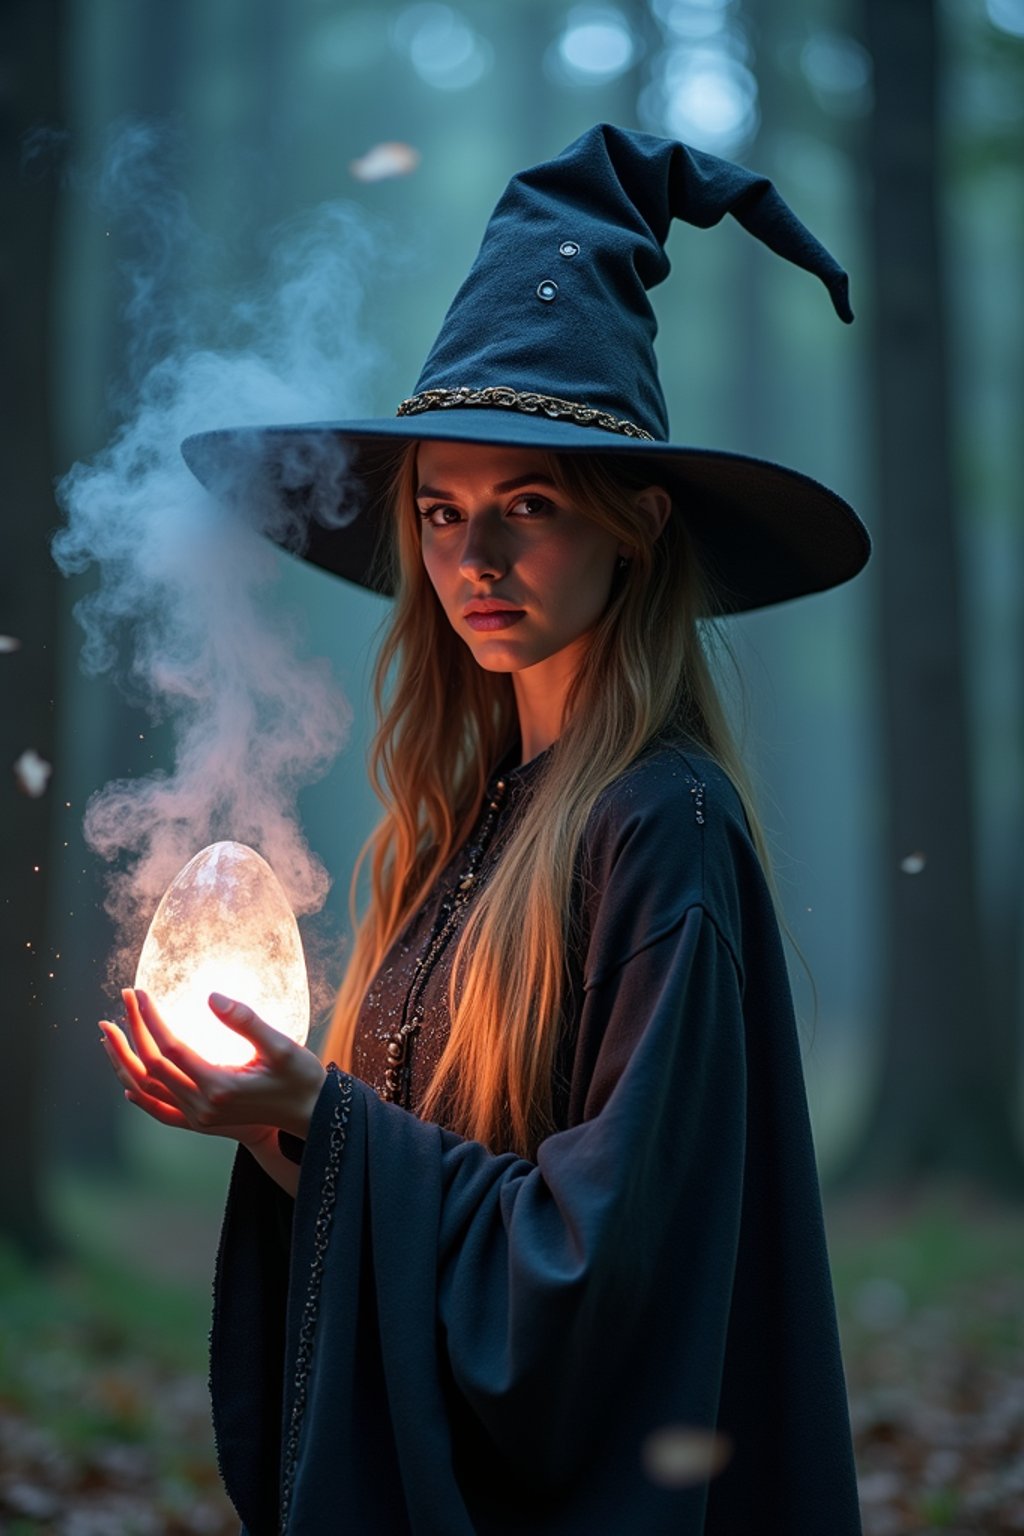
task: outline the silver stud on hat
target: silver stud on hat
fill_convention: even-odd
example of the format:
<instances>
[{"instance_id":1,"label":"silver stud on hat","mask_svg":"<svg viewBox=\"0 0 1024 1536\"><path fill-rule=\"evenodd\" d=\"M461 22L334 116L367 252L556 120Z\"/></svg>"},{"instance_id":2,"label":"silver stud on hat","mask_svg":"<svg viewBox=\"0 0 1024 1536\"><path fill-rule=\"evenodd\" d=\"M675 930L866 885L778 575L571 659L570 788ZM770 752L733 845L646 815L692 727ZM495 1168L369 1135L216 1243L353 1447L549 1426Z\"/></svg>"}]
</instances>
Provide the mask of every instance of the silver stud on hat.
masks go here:
<instances>
[{"instance_id":1,"label":"silver stud on hat","mask_svg":"<svg viewBox=\"0 0 1024 1536\"><path fill-rule=\"evenodd\" d=\"M545 302L552 302L555 298L558 292L558 285L554 282L550 280L544 280L537 286L536 293L538 298Z\"/></svg>"}]
</instances>

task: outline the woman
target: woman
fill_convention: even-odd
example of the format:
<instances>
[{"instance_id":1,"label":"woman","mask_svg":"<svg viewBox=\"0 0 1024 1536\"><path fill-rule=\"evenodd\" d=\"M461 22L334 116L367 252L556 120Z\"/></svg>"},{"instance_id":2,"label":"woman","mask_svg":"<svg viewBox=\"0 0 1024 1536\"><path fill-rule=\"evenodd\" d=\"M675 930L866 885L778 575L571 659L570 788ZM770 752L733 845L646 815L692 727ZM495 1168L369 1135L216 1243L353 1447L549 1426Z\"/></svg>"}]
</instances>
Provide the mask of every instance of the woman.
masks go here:
<instances>
[{"instance_id":1,"label":"woman","mask_svg":"<svg viewBox=\"0 0 1024 1536\"><path fill-rule=\"evenodd\" d=\"M397 597L377 672L381 721L373 758L386 816L368 845L371 885L325 1053L352 1068L325 1067L236 1002L214 994L210 1006L258 1047L257 1064L241 1073L207 1067L170 1036L149 998L125 994L133 1040L105 1024L107 1049L132 1101L162 1122L239 1138L216 1278L211 1382L222 1475L248 1532L595 1533L702 1533L711 1536L848 1536L859 1529L846 1403L792 1007L758 826L702 651L697 619L822 589L855 574L867 557L867 536L849 508L821 486L771 464L669 445L646 290L668 272L663 246L672 216L707 226L729 211L776 250L822 276L847 319L845 276L763 179L670 142L602 126L509 184L412 397L393 420L203 436L184 445L191 466L217 490L273 483L289 505L306 498L305 557ZM363 500L357 517L316 519L315 500L338 483L326 452L340 444ZM687 1477L658 1454L674 1444L708 1452Z\"/></svg>"}]
</instances>

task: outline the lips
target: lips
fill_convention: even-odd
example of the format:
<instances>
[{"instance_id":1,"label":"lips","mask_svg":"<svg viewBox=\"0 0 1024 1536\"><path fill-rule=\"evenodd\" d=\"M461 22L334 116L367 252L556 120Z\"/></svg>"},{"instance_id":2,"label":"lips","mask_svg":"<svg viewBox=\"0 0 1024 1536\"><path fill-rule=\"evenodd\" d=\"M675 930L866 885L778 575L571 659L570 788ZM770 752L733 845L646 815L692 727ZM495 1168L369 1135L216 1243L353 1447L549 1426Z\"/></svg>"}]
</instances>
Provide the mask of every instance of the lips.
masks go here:
<instances>
[{"instance_id":1,"label":"lips","mask_svg":"<svg viewBox=\"0 0 1024 1536\"><path fill-rule=\"evenodd\" d=\"M526 616L525 611L520 609L496 607L474 607L464 614L466 624L476 632L487 632L504 630L516 624Z\"/></svg>"},{"instance_id":2,"label":"lips","mask_svg":"<svg viewBox=\"0 0 1024 1536\"><path fill-rule=\"evenodd\" d=\"M467 626L474 631L483 633L500 631L515 625L526 616L525 611L504 599L493 597L479 597L470 600L464 607L463 616Z\"/></svg>"}]
</instances>

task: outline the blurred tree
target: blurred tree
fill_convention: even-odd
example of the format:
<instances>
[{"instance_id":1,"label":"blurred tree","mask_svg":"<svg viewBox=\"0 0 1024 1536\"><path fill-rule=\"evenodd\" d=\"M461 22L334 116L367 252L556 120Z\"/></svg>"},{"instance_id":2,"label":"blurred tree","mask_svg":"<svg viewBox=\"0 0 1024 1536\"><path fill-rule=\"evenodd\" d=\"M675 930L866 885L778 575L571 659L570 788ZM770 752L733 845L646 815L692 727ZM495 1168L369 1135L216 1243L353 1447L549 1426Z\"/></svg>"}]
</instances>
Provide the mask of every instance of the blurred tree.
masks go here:
<instances>
[{"instance_id":1,"label":"blurred tree","mask_svg":"<svg viewBox=\"0 0 1024 1536\"><path fill-rule=\"evenodd\" d=\"M1024 291L1019 280L1024 254L1024 43L1020 16L995 2L985 7L960 7L943 17L951 66L944 98L950 126L948 152L951 230L959 258L950 292L959 311L953 386L959 416L957 437L959 479L965 514L965 547L974 579L971 592L972 703L976 735L978 827L987 962L996 1014L1024 1026L1024 669L1024 437Z\"/></svg>"},{"instance_id":2,"label":"blurred tree","mask_svg":"<svg viewBox=\"0 0 1024 1536\"><path fill-rule=\"evenodd\" d=\"M996 1011L986 975L977 890L960 579L953 486L937 108L940 42L932 0L865 0L866 41L874 61L875 107L869 150L874 183L873 261L876 299L872 382L879 475L880 670L888 792L881 810L885 861L882 894L887 977L877 1091L862 1138L839 1182L910 1181L935 1174L965 1177L1002 1192L1024 1192L1024 1169L1014 1135L1016 1048L1010 1019Z\"/></svg>"},{"instance_id":3,"label":"blurred tree","mask_svg":"<svg viewBox=\"0 0 1024 1536\"><path fill-rule=\"evenodd\" d=\"M57 184L51 163L60 150L61 86L58 63L63 14L62 0L11 0L0 13L0 55L5 61L0 98L0 199L5 212L5 233L0 265L0 353L3 357L0 453L5 469L0 512L4 548L0 566L0 628L21 646L0 656L5 700L0 719L0 822L4 849L0 869L0 980L7 998L0 1094L0 1231L34 1256L45 1254L53 1244L43 1206L41 1171L42 1048L50 1025L49 959L44 936L53 802L44 778L34 784L11 769L27 750L52 763L55 660L52 644L57 608L57 575L49 556L48 533L54 521L50 427L51 279Z\"/></svg>"}]
</instances>

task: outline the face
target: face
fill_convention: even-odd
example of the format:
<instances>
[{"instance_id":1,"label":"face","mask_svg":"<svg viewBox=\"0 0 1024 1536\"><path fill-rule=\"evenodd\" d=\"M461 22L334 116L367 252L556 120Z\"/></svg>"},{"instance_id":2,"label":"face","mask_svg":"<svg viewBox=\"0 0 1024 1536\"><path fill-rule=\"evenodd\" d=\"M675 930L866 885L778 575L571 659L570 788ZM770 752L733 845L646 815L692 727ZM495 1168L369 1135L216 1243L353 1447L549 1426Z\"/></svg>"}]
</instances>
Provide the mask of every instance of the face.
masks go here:
<instances>
[{"instance_id":1,"label":"face","mask_svg":"<svg viewBox=\"0 0 1024 1536\"><path fill-rule=\"evenodd\" d=\"M607 606L619 547L618 539L570 504L545 473L543 456L532 450L424 441L417 452L417 506L421 522L423 564L448 619L484 669L522 674L560 657L561 664L581 656L588 635Z\"/></svg>"}]
</instances>

